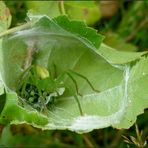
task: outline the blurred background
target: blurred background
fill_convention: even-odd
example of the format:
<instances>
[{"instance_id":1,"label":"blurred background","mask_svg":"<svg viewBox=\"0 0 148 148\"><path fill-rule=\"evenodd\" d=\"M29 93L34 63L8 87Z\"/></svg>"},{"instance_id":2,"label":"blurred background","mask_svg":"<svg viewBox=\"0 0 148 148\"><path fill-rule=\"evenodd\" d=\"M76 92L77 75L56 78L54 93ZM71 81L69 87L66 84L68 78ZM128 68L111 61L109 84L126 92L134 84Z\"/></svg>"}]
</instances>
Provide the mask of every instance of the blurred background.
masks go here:
<instances>
[{"instance_id":1,"label":"blurred background","mask_svg":"<svg viewBox=\"0 0 148 148\"><path fill-rule=\"evenodd\" d=\"M105 0L103 1L5 1L5 3L9 9L12 16L12 20L11 27L17 26L23 24L28 20L27 15L41 15L45 14L52 18L62 14L68 15L72 19L76 20L85 21L87 25L94 28L101 34L105 36L104 43L116 49L122 51L131 52L148 51L148 0L139 1L133 0ZM0 131L4 132L1 136L1 144L3 145L23 147L30 146L37 146L70 147L89 147L112 148L119 147L117 148L136 147L146 147L146 141L148 134L148 112L146 109L143 115L138 116L136 125L126 130L119 130L111 128L111 127L103 129L95 130L87 134L80 135L76 133L68 131L43 131L30 127L24 125L18 126L4 127L0 126Z\"/></svg>"}]
</instances>

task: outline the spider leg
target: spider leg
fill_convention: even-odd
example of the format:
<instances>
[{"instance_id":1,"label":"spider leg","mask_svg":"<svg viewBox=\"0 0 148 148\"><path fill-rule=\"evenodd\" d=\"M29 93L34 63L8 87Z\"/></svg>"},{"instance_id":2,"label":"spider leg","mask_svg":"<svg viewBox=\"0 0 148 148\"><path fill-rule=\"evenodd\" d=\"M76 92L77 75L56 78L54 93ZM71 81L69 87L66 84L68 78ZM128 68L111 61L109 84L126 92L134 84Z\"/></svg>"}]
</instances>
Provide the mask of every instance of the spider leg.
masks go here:
<instances>
[{"instance_id":1,"label":"spider leg","mask_svg":"<svg viewBox=\"0 0 148 148\"><path fill-rule=\"evenodd\" d=\"M65 72L58 76L58 79L57 77L56 82L60 84L60 81L61 83L64 79L64 76L67 75L72 81L75 86L77 94L81 96L83 95L79 92L78 87L78 85L76 81L71 74L67 71L65 71Z\"/></svg>"},{"instance_id":2,"label":"spider leg","mask_svg":"<svg viewBox=\"0 0 148 148\"><path fill-rule=\"evenodd\" d=\"M18 88L19 87L23 84L25 80L24 79L27 74L32 67L32 65L30 66L26 69L24 71L19 77L17 83Z\"/></svg>"},{"instance_id":3,"label":"spider leg","mask_svg":"<svg viewBox=\"0 0 148 148\"><path fill-rule=\"evenodd\" d=\"M57 71L56 66L57 65L53 64L54 72L54 78L58 77L57 76Z\"/></svg>"},{"instance_id":4,"label":"spider leg","mask_svg":"<svg viewBox=\"0 0 148 148\"><path fill-rule=\"evenodd\" d=\"M69 77L69 79L70 77L73 82L75 86L77 94L81 96L83 95L80 93L78 89L78 85L76 81L69 72L66 72L66 73Z\"/></svg>"},{"instance_id":5,"label":"spider leg","mask_svg":"<svg viewBox=\"0 0 148 148\"><path fill-rule=\"evenodd\" d=\"M69 72L66 71L60 75L57 79L56 82L59 83L63 81L61 80L63 80L65 75L69 76L70 80L71 79L74 84L76 88L76 91L78 95L83 96L79 93L78 89L78 85L76 81ZM80 102L76 94L74 94L74 98L78 105L79 110L81 115L83 116L84 115L82 110ZM67 89L73 94L71 90L68 88Z\"/></svg>"},{"instance_id":6,"label":"spider leg","mask_svg":"<svg viewBox=\"0 0 148 148\"><path fill-rule=\"evenodd\" d=\"M74 95L74 97L78 105L78 106L81 116L85 115L84 114L82 110L80 102L77 96L78 95Z\"/></svg>"},{"instance_id":7,"label":"spider leg","mask_svg":"<svg viewBox=\"0 0 148 148\"><path fill-rule=\"evenodd\" d=\"M93 91L97 92L101 92L99 90L95 89L91 83L88 79L88 78L78 73L71 70L68 70L68 73L72 73L80 77L86 81L89 85Z\"/></svg>"},{"instance_id":8,"label":"spider leg","mask_svg":"<svg viewBox=\"0 0 148 148\"><path fill-rule=\"evenodd\" d=\"M77 103L79 111L80 111L80 115L83 116L84 114L82 110L80 102L76 94L74 94L74 98ZM68 88L68 89L70 92L72 91Z\"/></svg>"},{"instance_id":9,"label":"spider leg","mask_svg":"<svg viewBox=\"0 0 148 148\"><path fill-rule=\"evenodd\" d=\"M63 80L65 75L67 75L73 82L75 86L77 94L81 96L83 95L79 92L78 87L78 85L76 81L70 73L69 71L66 71L62 73L57 79L57 81L60 81L58 83L62 82L62 80ZM57 65L53 64L54 68L54 73L57 78L57 73L56 66Z\"/></svg>"},{"instance_id":10,"label":"spider leg","mask_svg":"<svg viewBox=\"0 0 148 148\"><path fill-rule=\"evenodd\" d=\"M81 94L80 93L78 89L78 86L77 82L73 77L69 71L66 71L64 72L60 75L57 77L56 82L56 83L60 84L64 79L64 76L67 75L72 81L75 86L76 90L76 93L81 96L83 95ZM76 94L74 94L74 98L77 103L80 113L82 116L84 115L82 110L80 102ZM54 72L56 76L57 74L56 70L56 66L54 63ZM73 94L71 90L68 88L69 91Z\"/></svg>"}]
</instances>

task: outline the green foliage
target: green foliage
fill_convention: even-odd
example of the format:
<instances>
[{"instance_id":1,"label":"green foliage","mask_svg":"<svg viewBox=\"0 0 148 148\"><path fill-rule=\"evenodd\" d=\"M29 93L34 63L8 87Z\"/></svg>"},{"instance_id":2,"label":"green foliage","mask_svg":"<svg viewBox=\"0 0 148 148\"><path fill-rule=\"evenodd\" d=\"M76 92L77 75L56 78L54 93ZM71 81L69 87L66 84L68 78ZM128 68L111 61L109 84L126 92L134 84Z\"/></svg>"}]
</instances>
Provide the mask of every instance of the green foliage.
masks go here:
<instances>
[{"instance_id":1,"label":"green foliage","mask_svg":"<svg viewBox=\"0 0 148 148\"><path fill-rule=\"evenodd\" d=\"M100 10L98 4L97 4L93 1L84 1L83 3L80 1L45 1L41 2L41 1L36 2L34 1L26 1L25 3L27 8L31 14L38 15L44 14L45 16L45 14L52 18L64 13L68 15L71 19L79 20L83 20L86 21L87 25L92 25L96 23L100 18L101 17Z\"/></svg>"},{"instance_id":2,"label":"green foliage","mask_svg":"<svg viewBox=\"0 0 148 148\"><path fill-rule=\"evenodd\" d=\"M104 18L102 10L102 3L95 3L94 1L82 2L69 2L65 1L43 2L24 1L16 2L7 1L6 4L10 9L12 16L12 24L10 13L7 16L7 9L4 2L0 2L0 33L0 131L1 135L0 142L1 146L27 147L30 146L71 147L71 145L79 147L108 147L112 148L117 147L122 148L136 146L142 147L146 146L147 128L147 109L148 105L147 96L147 83L148 65L147 52L130 52L132 51L147 50L146 26L147 22L147 2L119 2L116 6L117 13L112 18ZM76 21L72 19L79 20L85 20L88 25L92 25L107 37L102 41L104 37L96 32L96 30L87 27L85 23ZM105 12L113 5L109 2L105 2L103 5ZM32 20L24 25L20 25L25 19L28 8L29 10L27 20ZM138 118L136 128L132 126L140 113L141 114ZM93 130L93 132L85 134L77 134L70 131L75 131L78 133L85 133ZM64 16L54 17L65 13L71 20ZM18 27L7 30L10 25ZM123 130L131 126L130 130ZM114 127L122 130L117 130L110 127ZM45 14L51 18L45 17ZM102 15L100 20L100 13ZM145 108L145 113L143 114Z\"/></svg>"},{"instance_id":3,"label":"green foliage","mask_svg":"<svg viewBox=\"0 0 148 148\"><path fill-rule=\"evenodd\" d=\"M121 38L118 34L112 33L107 33L105 38L104 43L112 47L121 51L128 51L126 52L131 51L137 51L138 49L136 46L130 43L126 43L123 38Z\"/></svg>"},{"instance_id":4,"label":"green foliage","mask_svg":"<svg viewBox=\"0 0 148 148\"><path fill-rule=\"evenodd\" d=\"M52 18L57 16L60 15L59 6L59 2L57 1L26 1L25 4L26 6L29 11L29 13L31 13L35 15L45 15L45 14Z\"/></svg>"},{"instance_id":5,"label":"green foliage","mask_svg":"<svg viewBox=\"0 0 148 148\"><path fill-rule=\"evenodd\" d=\"M23 1L5 1L5 3L9 9L11 16L12 14L12 18L11 27L13 27L19 25L23 23L25 23L25 21L27 10L25 6Z\"/></svg>"},{"instance_id":6,"label":"green foliage","mask_svg":"<svg viewBox=\"0 0 148 148\"><path fill-rule=\"evenodd\" d=\"M4 3L5 2L0 1L0 32L2 32L6 30L10 27L11 21L11 15L9 10Z\"/></svg>"},{"instance_id":7,"label":"green foliage","mask_svg":"<svg viewBox=\"0 0 148 148\"><path fill-rule=\"evenodd\" d=\"M81 133L90 131L97 128L101 128L109 126L112 126L120 128L129 128L135 121L138 114L142 113L144 108L148 107L148 102L145 100L146 94L147 83L142 83L148 81L146 77L147 73L144 67L147 67L147 58L140 56L147 54L147 52L140 53L122 52L116 51L101 43L102 39L101 35L97 35L95 31L86 27L82 22L70 21L66 16L61 16L56 18L50 19L46 17L42 17L33 24L31 28L17 32L16 33L5 38L2 43L1 54L3 58L3 64L2 75L5 85L14 91L17 90L18 85L16 83L20 78L24 70L33 64L43 66L50 72L50 76L54 76L56 66L56 78L68 70L72 70L74 72L79 74L77 75L72 75L73 80L77 83L79 93L83 95L81 96L76 92L76 87L70 77L66 77L61 79L60 83L54 82L53 85L57 84L52 93L55 91L63 80L65 88L71 88L65 90L64 93L58 96L52 108L48 108L44 114L45 117L45 122L48 118L48 124L41 124L44 120L39 111L36 112L32 105L33 114L39 118L41 122L37 123L35 118L30 119L27 113L31 116L27 106L23 106L17 102L20 100L14 92L13 93L6 89L6 101L9 101L14 96L16 106L12 108L19 111L19 113L24 114L25 118L21 118L16 114L9 121L16 124L24 122L28 123L36 127L40 127L43 129L67 129ZM31 81L28 79L25 80L39 88L41 81L38 84L39 79L33 76ZM94 92L90 87L87 81L78 76L81 75L91 82L89 83L100 92ZM8 118L9 114L4 110L5 117ZM143 93L140 98L136 93L140 94L141 90ZM82 29L79 31L76 26ZM143 67L140 72L139 67ZM82 115L80 112L80 107L82 111ZM75 95L78 100L76 102ZM134 72L138 69L138 72ZM50 85L44 85L48 87ZM9 108L11 109L11 104Z\"/></svg>"},{"instance_id":8,"label":"green foliage","mask_svg":"<svg viewBox=\"0 0 148 148\"><path fill-rule=\"evenodd\" d=\"M147 35L148 23L148 19L147 15L148 11L147 9L148 5L148 1L138 1L134 3L133 4L129 9L129 11L125 11L122 20L119 24L117 31L118 34L125 39L126 42L132 41L130 42L133 43L139 46L141 51L143 50L147 50L148 45L147 40L148 40Z\"/></svg>"},{"instance_id":9,"label":"green foliage","mask_svg":"<svg viewBox=\"0 0 148 148\"><path fill-rule=\"evenodd\" d=\"M86 21L87 25L91 25L92 26L94 24L100 19L101 15L100 9L98 4L96 2L92 1L84 1L83 3L80 1L70 1L69 3L67 0L64 4L66 13L70 18L78 20L82 20Z\"/></svg>"}]
</instances>

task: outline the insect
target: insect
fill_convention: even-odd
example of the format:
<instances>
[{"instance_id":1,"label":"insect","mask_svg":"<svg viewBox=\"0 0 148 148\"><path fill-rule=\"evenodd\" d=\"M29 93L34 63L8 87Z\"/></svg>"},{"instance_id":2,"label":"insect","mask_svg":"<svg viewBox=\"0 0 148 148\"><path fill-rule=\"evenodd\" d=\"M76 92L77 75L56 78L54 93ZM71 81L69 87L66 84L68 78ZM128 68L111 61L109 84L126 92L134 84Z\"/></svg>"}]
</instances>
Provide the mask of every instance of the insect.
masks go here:
<instances>
[{"instance_id":1,"label":"insect","mask_svg":"<svg viewBox=\"0 0 148 148\"><path fill-rule=\"evenodd\" d=\"M83 112L78 98L77 95L82 96L80 92L79 91L77 82L74 78L73 75L76 75L85 80L89 85L93 91L98 92L100 92L99 91L95 89L89 80L84 76L71 70L67 70L62 73L55 78L51 78L51 76L47 69L45 67L38 65L31 65L25 70L21 76L21 77L18 84L18 92L19 96L26 99L28 103L32 105L35 109L42 111L47 107L50 107L54 102L56 98L64 94L66 88L65 87L64 80L65 76L68 76L71 80L73 83L75 87L75 91L68 90L71 92L75 99L78 105L79 110L81 115L83 115Z\"/></svg>"}]
</instances>

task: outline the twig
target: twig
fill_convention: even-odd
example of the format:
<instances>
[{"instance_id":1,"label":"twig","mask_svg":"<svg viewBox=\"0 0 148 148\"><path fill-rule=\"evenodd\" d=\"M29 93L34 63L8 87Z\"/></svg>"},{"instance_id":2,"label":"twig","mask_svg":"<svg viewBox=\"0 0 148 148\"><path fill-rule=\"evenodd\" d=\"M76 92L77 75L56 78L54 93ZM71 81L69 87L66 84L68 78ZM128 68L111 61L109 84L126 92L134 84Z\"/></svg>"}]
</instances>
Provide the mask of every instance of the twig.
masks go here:
<instances>
[{"instance_id":1,"label":"twig","mask_svg":"<svg viewBox=\"0 0 148 148\"><path fill-rule=\"evenodd\" d=\"M30 26L31 28L32 22L29 22L23 25L12 28L5 31L1 33L0 34L0 38L4 36L15 32L18 31L29 28Z\"/></svg>"},{"instance_id":2,"label":"twig","mask_svg":"<svg viewBox=\"0 0 148 148\"><path fill-rule=\"evenodd\" d=\"M83 134L83 138L84 140L88 146L88 147L93 148L94 148L94 146L86 134Z\"/></svg>"},{"instance_id":3,"label":"twig","mask_svg":"<svg viewBox=\"0 0 148 148\"><path fill-rule=\"evenodd\" d=\"M139 129L137 123L135 123L135 126L137 138L140 146L142 148L144 147L144 143L143 143Z\"/></svg>"},{"instance_id":4,"label":"twig","mask_svg":"<svg viewBox=\"0 0 148 148\"><path fill-rule=\"evenodd\" d=\"M84 139L86 143L89 148L94 148L95 147L100 148L100 145L97 143L96 142L93 138L88 132L87 134L83 134L83 139Z\"/></svg>"},{"instance_id":5,"label":"twig","mask_svg":"<svg viewBox=\"0 0 148 148\"><path fill-rule=\"evenodd\" d=\"M116 147L118 143L121 138L121 136L124 132L124 130L119 130L116 135L113 141L110 145L111 148L112 148Z\"/></svg>"},{"instance_id":6,"label":"twig","mask_svg":"<svg viewBox=\"0 0 148 148\"><path fill-rule=\"evenodd\" d=\"M64 1L62 0L60 1L59 2L59 9L62 15L66 15L64 4Z\"/></svg>"}]
</instances>

